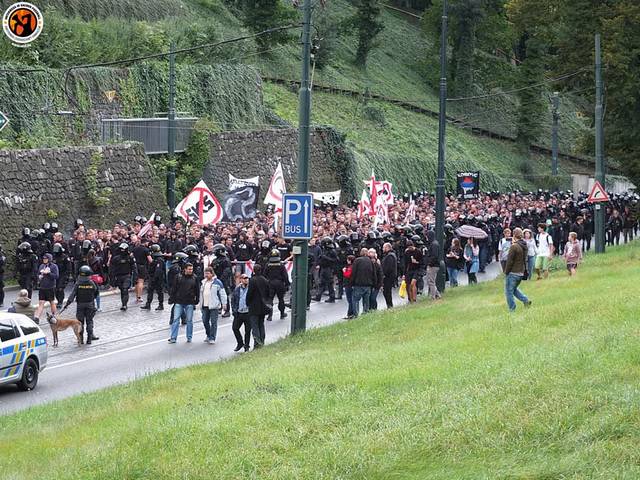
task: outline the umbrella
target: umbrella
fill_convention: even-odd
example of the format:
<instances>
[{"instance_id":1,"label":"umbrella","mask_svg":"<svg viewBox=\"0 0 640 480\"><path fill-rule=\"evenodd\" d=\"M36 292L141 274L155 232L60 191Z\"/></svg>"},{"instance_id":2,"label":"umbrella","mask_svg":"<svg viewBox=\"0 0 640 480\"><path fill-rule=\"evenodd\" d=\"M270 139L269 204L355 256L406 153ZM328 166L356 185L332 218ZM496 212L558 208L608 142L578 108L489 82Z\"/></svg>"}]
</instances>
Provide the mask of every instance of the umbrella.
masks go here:
<instances>
[{"instance_id":1,"label":"umbrella","mask_svg":"<svg viewBox=\"0 0 640 480\"><path fill-rule=\"evenodd\" d=\"M488 234L483 230L479 228L467 225L463 225L455 230L458 235L465 238L472 238L480 240L487 238Z\"/></svg>"}]
</instances>

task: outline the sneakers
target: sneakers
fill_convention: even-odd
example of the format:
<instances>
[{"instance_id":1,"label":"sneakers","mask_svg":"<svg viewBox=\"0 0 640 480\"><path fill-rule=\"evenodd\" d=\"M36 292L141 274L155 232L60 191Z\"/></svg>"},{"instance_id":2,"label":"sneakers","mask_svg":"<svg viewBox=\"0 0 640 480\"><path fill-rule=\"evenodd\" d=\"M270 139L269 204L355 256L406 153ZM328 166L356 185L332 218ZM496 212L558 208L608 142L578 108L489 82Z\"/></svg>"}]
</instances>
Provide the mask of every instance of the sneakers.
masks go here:
<instances>
[{"instance_id":1,"label":"sneakers","mask_svg":"<svg viewBox=\"0 0 640 480\"><path fill-rule=\"evenodd\" d=\"M533 302L529 300L528 302L523 305L527 308L531 307L532 303Z\"/></svg>"},{"instance_id":2,"label":"sneakers","mask_svg":"<svg viewBox=\"0 0 640 480\"><path fill-rule=\"evenodd\" d=\"M122 311L126 311L127 310L127 306L126 305L122 305L124 306L121 306L120 310Z\"/></svg>"},{"instance_id":3,"label":"sneakers","mask_svg":"<svg viewBox=\"0 0 640 480\"><path fill-rule=\"evenodd\" d=\"M237 352L244 348L244 345L237 345L234 349L234 350L232 351Z\"/></svg>"},{"instance_id":4,"label":"sneakers","mask_svg":"<svg viewBox=\"0 0 640 480\"><path fill-rule=\"evenodd\" d=\"M226 311L223 315L222 313L222 318L227 318L231 316L231 313L228 311Z\"/></svg>"},{"instance_id":5,"label":"sneakers","mask_svg":"<svg viewBox=\"0 0 640 480\"><path fill-rule=\"evenodd\" d=\"M190 338L188 338L187 341L187 343L192 343L192 339Z\"/></svg>"},{"instance_id":6,"label":"sneakers","mask_svg":"<svg viewBox=\"0 0 640 480\"><path fill-rule=\"evenodd\" d=\"M210 339L208 338L206 338L202 341L205 343L209 343Z\"/></svg>"},{"instance_id":7,"label":"sneakers","mask_svg":"<svg viewBox=\"0 0 640 480\"><path fill-rule=\"evenodd\" d=\"M287 318L287 316L288 316L286 312L282 312L284 313L281 313L280 318L281 320Z\"/></svg>"},{"instance_id":8,"label":"sneakers","mask_svg":"<svg viewBox=\"0 0 640 480\"><path fill-rule=\"evenodd\" d=\"M151 305L150 304L146 304L140 307L143 310L149 310L151 309Z\"/></svg>"},{"instance_id":9,"label":"sneakers","mask_svg":"<svg viewBox=\"0 0 640 480\"><path fill-rule=\"evenodd\" d=\"M324 303L335 303L335 299L328 299L327 301L326 299Z\"/></svg>"},{"instance_id":10,"label":"sneakers","mask_svg":"<svg viewBox=\"0 0 640 480\"><path fill-rule=\"evenodd\" d=\"M163 305L161 304L154 310L159 311L163 311L164 309Z\"/></svg>"},{"instance_id":11,"label":"sneakers","mask_svg":"<svg viewBox=\"0 0 640 480\"><path fill-rule=\"evenodd\" d=\"M208 344L212 345L215 344L215 340L213 339L209 339L207 340Z\"/></svg>"},{"instance_id":12,"label":"sneakers","mask_svg":"<svg viewBox=\"0 0 640 480\"><path fill-rule=\"evenodd\" d=\"M176 339L170 338L169 340L168 338L168 343L173 344L177 343L176 342Z\"/></svg>"}]
</instances>

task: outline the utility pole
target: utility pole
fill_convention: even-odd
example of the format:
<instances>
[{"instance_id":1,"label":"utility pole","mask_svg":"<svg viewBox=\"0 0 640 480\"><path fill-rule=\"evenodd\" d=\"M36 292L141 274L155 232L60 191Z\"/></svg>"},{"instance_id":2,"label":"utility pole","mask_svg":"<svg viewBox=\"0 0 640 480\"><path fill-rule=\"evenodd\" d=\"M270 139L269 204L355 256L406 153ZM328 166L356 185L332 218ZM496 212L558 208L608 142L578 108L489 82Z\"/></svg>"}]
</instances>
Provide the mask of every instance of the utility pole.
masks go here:
<instances>
[{"instance_id":1,"label":"utility pole","mask_svg":"<svg viewBox=\"0 0 640 480\"><path fill-rule=\"evenodd\" d=\"M554 92L551 100L552 102L553 123L552 134L552 175L557 177L558 173L558 132L559 110L559 92Z\"/></svg>"},{"instance_id":2,"label":"utility pole","mask_svg":"<svg viewBox=\"0 0 640 480\"><path fill-rule=\"evenodd\" d=\"M596 156L595 179L601 183L602 187L606 190L603 139L603 109L602 98L603 84L601 70L601 43L600 34L595 34L595 69L596 91L595 122L595 144ZM605 209L600 203L596 203L595 208L595 253L604 253L605 249Z\"/></svg>"},{"instance_id":3,"label":"utility pole","mask_svg":"<svg viewBox=\"0 0 640 480\"><path fill-rule=\"evenodd\" d=\"M440 58L441 67L440 90L439 115L439 130L438 161L436 185L436 222L435 227L436 239L440 245L440 256L439 260L440 266L436 282L439 291L443 292L445 287L445 273L443 268L444 260L444 222L445 200L445 167L446 145L446 109L447 87L447 76L446 72L447 62L447 0L443 0Z\"/></svg>"},{"instance_id":4,"label":"utility pole","mask_svg":"<svg viewBox=\"0 0 640 480\"><path fill-rule=\"evenodd\" d=\"M173 40L170 47L169 64L169 97L168 120L168 155L170 160L174 160L175 152L175 142L176 138L175 121L175 60L175 43ZM175 206L175 168L172 162L168 168L167 175L167 201L170 209L173 213Z\"/></svg>"},{"instance_id":5,"label":"utility pole","mask_svg":"<svg viewBox=\"0 0 640 480\"><path fill-rule=\"evenodd\" d=\"M311 44L310 40L311 24L311 0L304 0L303 11L302 56L302 75L299 93L299 137L297 193L308 193L308 182L310 139L310 121L311 99L310 70ZM291 333L303 332L306 328L306 318L308 271L308 240L296 240L294 244L294 261L293 272L294 294L292 301Z\"/></svg>"}]
</instances>

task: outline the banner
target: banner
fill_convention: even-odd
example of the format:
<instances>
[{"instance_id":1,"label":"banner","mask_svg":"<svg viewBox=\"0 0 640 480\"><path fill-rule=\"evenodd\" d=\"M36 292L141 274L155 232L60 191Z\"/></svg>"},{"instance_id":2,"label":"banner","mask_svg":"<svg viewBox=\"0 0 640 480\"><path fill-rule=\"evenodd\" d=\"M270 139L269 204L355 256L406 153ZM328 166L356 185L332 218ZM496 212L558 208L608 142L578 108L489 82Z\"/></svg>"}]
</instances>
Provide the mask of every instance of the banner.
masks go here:
<instances>
[{"instance_id":1,"label":"banner","mask_svg":"<svg viewBox=\"0 0 640 480\"><path fill-rule=\"evenodd\" d=\"M269 185L267 193L264 200L264 204L271 204L276 206L276 212L281 211L282 209L283 194L286 193L286 186L281 164L279 161L279 163Z\"/></svg>"},{"instance_id":2,"label":"banner","mask_svg":"<svg viewBox=\"0 0 640 480\"><path fill-rule=\"evenodd\" d=\"M187 196L179 203L175 209L176 214L180 216L188 222L192 222L201 225L215 225L222 219L223 213L222 206L202 179Z\"/></svg>"},{"instance_id":3,"label":"banner","mask_svg":"<svg viewBox=\"0 0 640 480\"><path fill-rule=\"evenodd\" d=\"M156 213L154 212L149 218L149 219L145 224L140 230L137 237L141 238L143 237L151 230L155 223L155 217Z\"/></svg>"},{"instance_id":4,"label":"banner","mask_svg":"<svg viewBox=\"0 0 640 480\"><path fill-rule=\"evenodd\" d=\"M340 196L341 194L341 190L331 192L308 192L313 195L314 201L332 205L339 205Z\"/></svg>"},{"instance_id":5,"label":"banner","mask_svg":"<svg viewBox=\"0 0 640 480\"><path fill-rule=\"evenodd\" d=\"M246 221L254 219L257 215L257 211L259 195L259 187L246 185L228 192L223 201L223 221L227 222Z\"/></svg>"},{"instance_id":6,"label":"banner","mask_svg":"<svg viewBox=\"0 0 640 480\"><path fill-rule=\"evenodd\" d=\"M372 171L371 179L363 181L369 189L370 195L370 216L376 215L375 208L379 203L383 203L387 205L394 205L395 199L392 190L392 183L388 181L376 180L374 172Z\"/></svg>"},{"instance_id":7,"label":"banner","mask_svg":"<svg viewBox=\"0 0 640 480\"><path fill-rule=\"evenodd\" d=\"M375 228L379 225L389 223L388 212L388 205L383 202L378 202L378 204L376 207L376 214L373 221L373 227Z\"/></svg>"},{"instance_id":8,"label":"banner","mask_svg":"<svg viewBox=\"0 0 640 480\"><path fill-rule=\"evenodd\" d=\"M410 195L409 206L407 210L405 220L407 223L412 221L416 219L416 206L415 201L412 197L412 195Z\"/></svg>"},{"instance_id":9,"label":"banner","mask_svg":"<svg viewBox=\"0 0 640 480\"><path fill-rule=\"evenodd\" d=\"M362 192L361 199L358 205L358 219L362 219L366 216L370 216L371 207L369 198L365 189Z\"/></svg>"},{"instance_id":10,"label":"banner","mask_svg":"<svg viewBox=\"0 0 640 480\"><path fill-rule=\"evenodd\" d=\"M245 269L244 273L249 277L252 276L256 262L252 260L249 260L245 262L244 261ZM287 272L290 283L292 283L293 261L285 261L284 265Z\"/></svg>"},{"instance_id":11,"label":"banner","mask_svg":"<svg viewBox=\"0 0 640 480\"><path fill-rule=\"evenodd\" d=\"M369 202L369 210L368 215L373 216L376 214L375 209L375 205L378 203L377 196L379 181L376 181L374 171L373 170L370 180L364 181L365 185L369 188L370 195Z\"/></svg>"},{"instance_id":12,"label":"banner","mask_svg":"<svg viewBox=\"0 0 640 480\"><path fill-rule=\"evenodd\" d=\"M457 195L462 197L464 199L473 199L478 198L479 194L479 178L480 172L457 172Z\"/></svg>"},{"instance_id":13,"label":"banner","mask_svg":"<svg viewBox=\"0 0 640 480\"><path fill-rule=\"evenodd\" d=\"M394 205L395 199L392 190L392 183L385 181L380 181L378 184L377 197L379 202L382 201L387 205Z\"/></svg>"},{"instance_id":14,"label":"banner","mask_svg":"<svg viewBox=\"0 0 640 480\"><path fill-rule=\"evenodd\" d=\"M228 191L230 192L241 188L246 186L250 186L257 187L259 184L259 176L252 177L244 179L234 177L232 174L229 174L229 186Z\"/></svg>"}]
</instances>

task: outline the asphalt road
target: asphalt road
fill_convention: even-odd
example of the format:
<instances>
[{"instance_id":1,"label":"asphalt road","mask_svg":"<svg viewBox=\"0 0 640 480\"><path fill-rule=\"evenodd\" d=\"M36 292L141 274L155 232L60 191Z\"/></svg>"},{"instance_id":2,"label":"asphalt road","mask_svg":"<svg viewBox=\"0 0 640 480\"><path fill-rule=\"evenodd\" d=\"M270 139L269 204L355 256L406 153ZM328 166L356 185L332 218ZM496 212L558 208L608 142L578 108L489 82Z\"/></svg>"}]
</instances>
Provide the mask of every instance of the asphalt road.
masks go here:
<instances>
[{"instance_id":1,"label":"asphalt road","mask_svg":"<svg viewBox=\"0 0 640 480\"><path fill-rule=\"evenodd\" d=\"M19 392L15 386L0 386L0 414L6 414L38 405L134 380L155 372L202 363L212 362L238 355L248 355L252 353L234 353L236 342L231 329L231 318L219 318L217 342L213 345L204 343L204 332L198 312L194 316L194 332L193 343L187 343L183 326L176 344L167 344L169 312L144 312L132 305L126 313L119 312L117 295L103 298L103 312L96 317L96 330L102 339L89 346L75 346L71 331L60 332L60 346L56 349L50 346L48 367L42 372L37 388L30 392ZM308 314L308 328L314 328L328 325L341 321L347 312L345 300L333 304L313 303ZM289 334L290 316L281 321L277 312L274 321L266 323L266 340L269 344ZM499 265L494 262L487 269L487 274L479 275L479 281L493 280L499 273ZM379 308L384 308L384 301L380 293L378 300ZM9 293L5 306L9 305L15 294ZM43 326L47 337L52 338L47 326ZM395 304L403 304L407 302L396 297ZM461 284L466 283L466 275L461 275Z\"/></svg>"}]
</instances>

